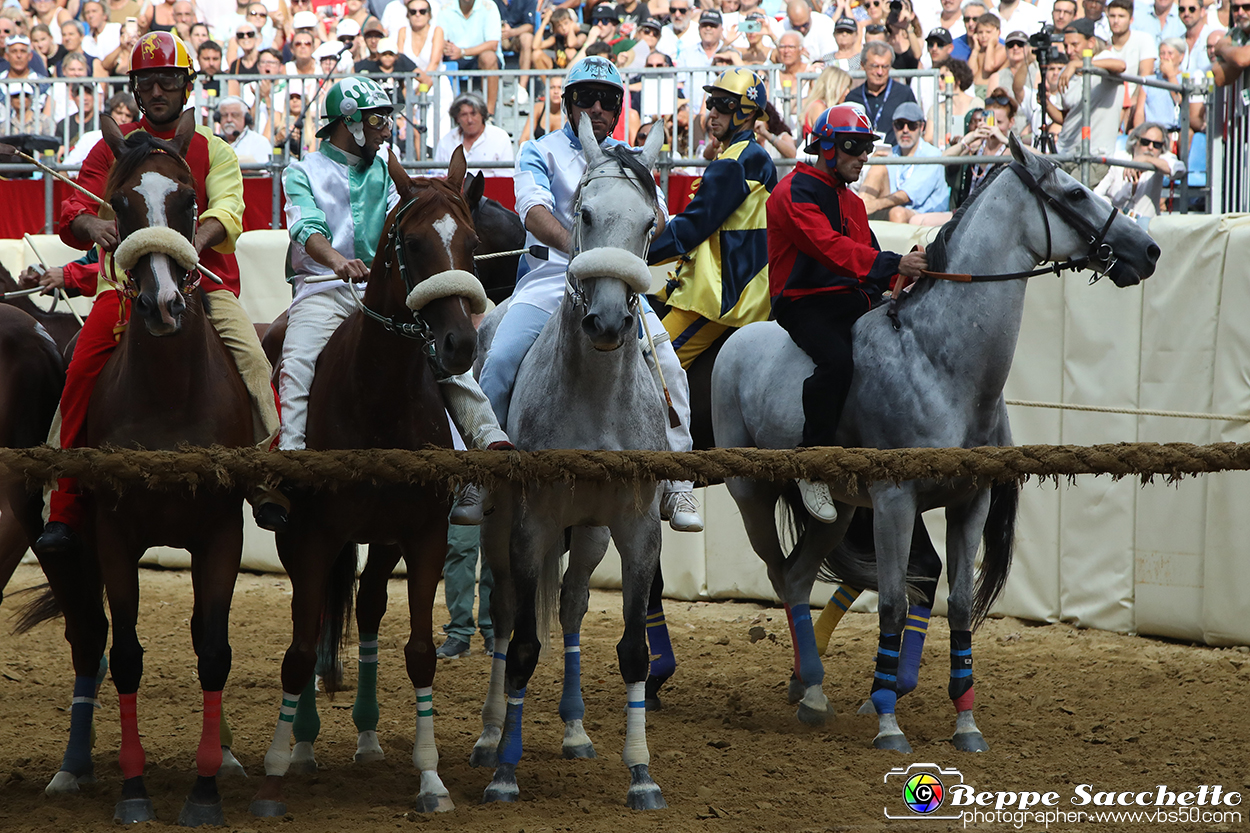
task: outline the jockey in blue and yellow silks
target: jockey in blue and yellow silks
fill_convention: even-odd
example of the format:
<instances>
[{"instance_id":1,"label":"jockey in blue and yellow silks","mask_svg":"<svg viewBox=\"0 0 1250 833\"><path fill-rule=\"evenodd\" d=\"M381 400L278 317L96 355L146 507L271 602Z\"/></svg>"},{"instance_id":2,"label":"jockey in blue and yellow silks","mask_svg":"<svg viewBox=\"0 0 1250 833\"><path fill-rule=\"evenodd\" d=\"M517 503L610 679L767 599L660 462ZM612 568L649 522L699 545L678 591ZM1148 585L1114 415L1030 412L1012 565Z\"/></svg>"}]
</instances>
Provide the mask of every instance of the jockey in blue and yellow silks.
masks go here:
<instances>
[{"instance_id":1,"label":"jockey in blue and yellow silks","mask_svg":"<svg viewBox=\"0 0 1250 833\"><path fill-rule=\"evenodd\" d=\"M766 106L766 86L763 77L749 70L733 69L724 72L713 85L703 87L708 93L709 131L724 148L695 185L696 193L687 208L669 222L650 249L649 260L653 265L676 261L676 267L659 297L671 307L663 322L684 369L726 330L769 318L770 310L765 202L778 180L773 160L755 140L754 125Z\"/></svg>"}]
</instances>

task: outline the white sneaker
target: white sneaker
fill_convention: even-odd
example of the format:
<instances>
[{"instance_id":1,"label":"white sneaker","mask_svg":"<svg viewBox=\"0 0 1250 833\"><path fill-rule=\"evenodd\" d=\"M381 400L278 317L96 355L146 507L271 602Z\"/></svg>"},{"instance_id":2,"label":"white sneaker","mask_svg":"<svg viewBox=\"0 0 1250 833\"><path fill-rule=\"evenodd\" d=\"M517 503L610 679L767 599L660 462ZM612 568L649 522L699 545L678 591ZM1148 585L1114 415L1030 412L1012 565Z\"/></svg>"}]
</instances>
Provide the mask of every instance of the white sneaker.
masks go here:
<instances>
[{"instance_id":1,"label":"white sneaker","mask_svg":"<svg viewBox=\"0 0 1250 833\"><path fill-rule=\"evenodd\" d=\"M670 525L675 531L684 532L701 532L704 528L703 520L700 515L698 502L691 491L670 491L665 493L660 506L661 519L669 521Z\"/></svg>"},{"instance_id":2,"label":"white sneaker","mask_svg":"<svg viewBox=\"0 0 1250 833\"><path fill-rule=\"evenodd\" d=\"M530 102L530 97L526 87L522 85L518 85L516 91L515 98L518 105L523 106Z\"/></svg>"},{"instance_id":3,"label":"white sneaker","mask_svg":"<svg viewBox=\"0 0 1250 833\"><path fill-rule=\"evenodd\" d=\"M804 506L807 510L816 520L826 523L833 523L837 516L837 512L828 487L825 483L799 479L797 482Z\"/></svg>"}]
</instances>

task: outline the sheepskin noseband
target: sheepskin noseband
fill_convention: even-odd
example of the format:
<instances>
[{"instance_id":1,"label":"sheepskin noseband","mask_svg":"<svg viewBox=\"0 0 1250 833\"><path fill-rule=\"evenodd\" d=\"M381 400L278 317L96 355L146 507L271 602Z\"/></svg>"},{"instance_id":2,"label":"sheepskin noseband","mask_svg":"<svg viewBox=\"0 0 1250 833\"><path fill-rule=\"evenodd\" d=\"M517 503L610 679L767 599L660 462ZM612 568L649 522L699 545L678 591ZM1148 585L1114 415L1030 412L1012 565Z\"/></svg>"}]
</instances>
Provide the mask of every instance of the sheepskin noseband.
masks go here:
<instances>
[{"instance_id":1,"label":"sheepskin noseband","mask_svg":"<svg viewBox=\"0 0 1250 833\"><path fill-rule=\"evenodd\" d=\"M635 293L644 294L650 290L651 274L644 260L636 254L620 248L612 247L599 247L578 253L570 262L568 268L568 275L571 280L580 281L598 278L614 278L624 281Z\"/></svg>"},{"instance_id":2,"label":"sheepskin noseband","mask_svg":"<svg viewBox=\"0 0 1250 833\"><path fill-rule=\"evenodd\" d=\"M418 311L431 301L440 298L456 295L463 296L470 301L472 314L480 314L486 311L487 298L480 280L473 274L463 270L453 269L434 274L416 284L407 297L406 304L411 310Z\"/></svg>"},{"instance_id":3,"label":"sheepskin noseband","mask_svg":"<svg viewBox=\"0 0 1250 833\"><path fill-rule=\"evenodd\" d=\"M199 264L199 257L192 243L177 231L166 227L151 227L134 231L118 246L113 255L114 262L117 268L124 272L131 271L142 256L154 253L164 253L189 272Z\"/></svg>"}]
</instances>

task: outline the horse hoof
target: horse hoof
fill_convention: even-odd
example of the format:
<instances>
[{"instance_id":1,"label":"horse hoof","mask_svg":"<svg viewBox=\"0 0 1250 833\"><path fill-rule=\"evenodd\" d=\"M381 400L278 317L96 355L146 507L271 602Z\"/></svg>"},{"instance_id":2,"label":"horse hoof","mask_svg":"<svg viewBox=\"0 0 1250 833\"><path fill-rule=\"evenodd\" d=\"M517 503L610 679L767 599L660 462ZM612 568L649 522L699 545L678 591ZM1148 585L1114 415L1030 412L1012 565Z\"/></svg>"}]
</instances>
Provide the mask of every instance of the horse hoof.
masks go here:
<instances>
[{"instance_id":1,"label":"horse hoof","mask_svg":"<svg viewBox=\"0 0 1250 833\"><path fill-rule=\"evenodd\" d=\"M208 805L198 804L187 799L178 817L177 822L179 826L188 827L196 827L208 825L225 826L225 818L221 801Z\"/></svg>"},{"instance_id":2,"label":"horse hoof","mask_svg":"<svg viewBox=\"0 0 1250 833\"><path fill-rule=\"evenodd\" d=\"M953 735L951 742L957 750L965 752L984 752L989 750L988 745L980 732L961 732Z\"/></svg>"},{"instance_id":3,"label":"horse hoof","mask_svg":"<svg viewBox=\"0 0 1250 833\"><path fill-rule=\"evenodd\" d=\"M505 764L500 764L496 770L493 779L484 792L481 803L506 802L515 802L519 800L519 789L515 775L515 765Z\"/></svg>"},{"instance_id":4,"label":"horse hoof","mask_svg":"<svg viewBox=\"0 0 1250 833\"><path fill-rule=\"evenodd\" d=\"M650 776L648 766L644 764L630 766L631 782L627 795L626 804L628 808L635 810L650 810L665 809L667 805L659 787Z\"/></svg>"},{"instance_id":5,"label":"horse hoof","mask_svg":"<svg viewBox=\"0 0 1250 833\"><path fill-rule=\"evenodd\" d=\"M366 750L356 752L353 758L354 763L360 764L364 764L380 762L385 760L385 754L380 750Z\"/></svg>"},{"instance_id":6,"label":"horse hoof","mask_svg":"<svg viewBox=\"0 0 1250 833\"><path fill-rule=\"evenodd\" d=\"M297 742L293 748L288 774L315 774L318 768L311 742Z\"/></svg>"},{"instance_id":7,"label":"horse hoof","mask_svg":"<svg viewBox=\"0 0 1250 833\"><path fill-rule=\"evenodd\" d=\"M385 760L385 755L378 741L376 731L368 730L359 733L358 740L358 746L353 761L360 764L377 762Z\"/></svg>"},{"instance_id":8,"label":"horse hoof","mask_svg":"<svg viewBox=\"0 0 1250 833\"><path fill-rule=\"evenodd\" d=\"M790 677L787 693L787 700L790 705L798 704L803 698L806 692L806 688L800 680L795 677Z\"/></svg>"},{"instance_id":9,"label":"horse hoof","mask_svg":"<svg viewBox=\"0 0 1250 833\"><path fill-rule=\"evenodd\" d=\"M566 745L562 747L562 755L564 759L596 759L597 755L592 743L588 743L577 745Z\"/></svg>"},{"instance_id":10,"label":"horse hoof","mask_svg":"<svg viewBox=\"0 0 1250 833\"><path fill-rule=\"evenodd\" d=\"M646 681L644 691L644 703L646 711L651 712L657 712L663 709L663 705L658 695L659 691L668 678L668 677L649 676Z\"/></svg>"},{"instance_id":11,"label":"horse hoof","mask_svg":"<svg viewBox=\"0 0 1250 833\"><path fill-rule=\"evenodd\" d=\"M156 816L151 800L146 798L120 800L115 806L114 823L129 824L155 820Z\"/></svg>"},{"instance_id":12,"label":"horse hoof","mask_svg":"<svg viewBox=\"0 0 1250 833\"><path fill-rule=\"evenodd\" d=\"M415 802L415 806L418 811L422 813L428 813L449 812L455 809L454 804L449 795L423 794L417 794Z\"/></svg>"},{"instance_id":13,"label":"horse hoof","mask_svg":"<svg viewBox=\"0 0 1250 833\"><path fill-rule=\"evenodd\" d=\"M494 726L485 726L481 735L474 745L470 758L470 766L474 768L484 767L494 769L498 767L498 747L502 734L500 727Z\"/></svg>"},{"instance_id":14,"label":"horse hoof","mask_svg":"<svg viewBox=\"0 0 1250 833\"><path fill-rule=\"evenodd\" d=\"M271 800L262 800L258 799L253 801L250 805L249 810L254 817L265 818L281 817L287 815L287 808L284 802Z\"/></svg>"},{"instance_id":15,"label":"horse hoof","mask_svg":"<svg viewBox=\"0 0 1250 833\"><path fill-rule=\"evenodd\" d=\"M873 743L874 748L884 750L897 751L906 754L912 753L912 748L902 733L897 734L880 734L875 737Z\"/></svg>"},{"instance_id":16,"label":"horse hoof","mask_svg":"<svg viewBox=\"0 0 1250 833\"><path fill-rule=\"evenodd\" d=\"M813 726L820 726L825 724L828 720L834 716L834 711L832 707L827 705L823 710L814 708L800 701L796 714L797 719L803 724Z\"/></svg>"},{"instance_id":17,"label":"horse hoof","mask_svg":"<svg viewBox=\"0 0 1250 833\"><path fill-rule=\"evenodd\" d=\"M77 794L80 790L79 780L73 773L63 770L56 773L45 789L45 795L52 797L55 796Z\"/></svg>"},{"instance_id":18,"label":"horse hoof","mask_svg":"<svg viewBox=\"0 0 1250 833\"><path fill-rule=\"evenodd\" d=\"M244 768L228 747L222 747L222 752L223 758L217 774L218 777L237 777L248 778L247 774Z\"/></svg>"}]
</instances>

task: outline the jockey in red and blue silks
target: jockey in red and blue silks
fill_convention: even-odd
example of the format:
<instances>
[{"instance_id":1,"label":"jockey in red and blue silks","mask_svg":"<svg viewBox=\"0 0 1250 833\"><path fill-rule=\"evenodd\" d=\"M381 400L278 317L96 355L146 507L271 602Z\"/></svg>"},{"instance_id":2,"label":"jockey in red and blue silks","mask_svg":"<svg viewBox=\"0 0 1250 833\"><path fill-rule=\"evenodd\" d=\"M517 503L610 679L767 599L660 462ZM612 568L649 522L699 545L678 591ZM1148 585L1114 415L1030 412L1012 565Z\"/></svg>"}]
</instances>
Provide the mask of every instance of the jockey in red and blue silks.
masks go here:
<instances>
[{"instance_id":1,"label":"jockey in red and blue silks","mask_svg":"<svg viewBox=\"0 0 1250 833\"><path fill-rule=\"evenodd\" d=\"M853 105L838 105L827 110L817 118L806 152L817 154L813 166L800 162L778 185L767 201L768 243L773 316L817 365L803 387L804 426L802 446L832 446L853 375L851 326L878 301L895 274L915 278L927 264L923 251L902 255L881 250L870 228L862 200L847 187L856 181L877 138L866 116ZM816 519L831 523L837 516L826 484L802 480L799 484L805 506Z\"/></svg>"}]
</instances>

